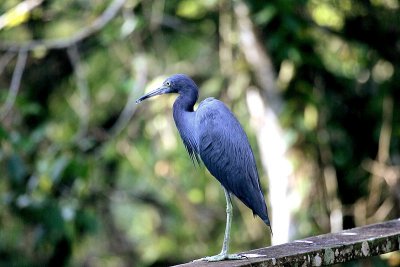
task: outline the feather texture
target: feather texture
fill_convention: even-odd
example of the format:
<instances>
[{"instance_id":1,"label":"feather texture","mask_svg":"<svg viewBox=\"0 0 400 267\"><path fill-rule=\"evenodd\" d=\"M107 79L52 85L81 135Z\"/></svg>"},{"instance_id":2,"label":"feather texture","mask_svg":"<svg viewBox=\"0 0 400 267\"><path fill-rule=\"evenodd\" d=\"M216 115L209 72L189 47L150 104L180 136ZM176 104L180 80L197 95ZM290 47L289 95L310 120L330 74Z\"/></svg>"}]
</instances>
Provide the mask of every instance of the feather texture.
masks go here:
<instances>
[{"instance_id":1,"label":"feather texture","mask_svg":"<svg viewBox=\"0 0 400 267\"><path fill-rule=\"evenodd\" d=\"M255 159L246 135L240 124L224 103L213 98L208 98L201 102L196 112L195 123L197 127L196 132L198 133L199 153L202 160L209 171L226 189L238 198L268 225L270 224L267 209L259 180Z\"/></svg>"}]
</instances>

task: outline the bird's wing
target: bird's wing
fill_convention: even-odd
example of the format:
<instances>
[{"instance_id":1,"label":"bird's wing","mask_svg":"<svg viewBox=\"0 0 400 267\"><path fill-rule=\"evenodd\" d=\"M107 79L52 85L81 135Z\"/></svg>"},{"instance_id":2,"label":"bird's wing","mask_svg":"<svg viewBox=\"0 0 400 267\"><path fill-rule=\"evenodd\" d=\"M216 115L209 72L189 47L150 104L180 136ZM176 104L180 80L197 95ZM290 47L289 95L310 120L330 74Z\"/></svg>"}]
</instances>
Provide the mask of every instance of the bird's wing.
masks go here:
<instances>
[{"instance_id":1,"label":"bird's wing","mask_svg":"<svg viewBox=\"0 0 400 267\"><path fill-rule=\"evenodd\" d=\"M229 191L237 197L256 214L269 224L267 209L259 181L255 160L249 143L246 135L240 124L224 103L213 98L209 98L201 102L196 113L195 123L198 136L198 144L200 157L211 174Z\"/></svg>"}]
</instances>

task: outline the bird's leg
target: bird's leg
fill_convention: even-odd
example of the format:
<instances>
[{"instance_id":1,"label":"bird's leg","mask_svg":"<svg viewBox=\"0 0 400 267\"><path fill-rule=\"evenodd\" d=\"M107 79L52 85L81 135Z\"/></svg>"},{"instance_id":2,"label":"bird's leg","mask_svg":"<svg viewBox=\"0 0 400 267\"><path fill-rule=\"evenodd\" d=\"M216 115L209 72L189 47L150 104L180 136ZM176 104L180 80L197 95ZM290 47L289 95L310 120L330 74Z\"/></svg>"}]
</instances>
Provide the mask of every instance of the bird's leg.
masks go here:
<instances>
[{"instance_id":1,"label":"bird's leg","mask_svg":"<svg viewBox=\"0 0 400 267\"><path fill-rule=\"evenodd\" d=\"M229 192L224 188L224 190L226 201L226 225L223 243L222 249L220 254L222 255L226 255L228 251L229 247L230 236L230 232L232 220L233 213L232 206L231 197Z\"/></svg>"},{"instance_id":2,"label":"bird's leg","mask_svg":"<svg viewBox=\"0 0 400 267\"><path fill-rule=\"evenodd\" d=\"M229 245L230 237L230 233L232 218L232 205L230 193L224 188L224 191L227 205L226 208L226 225L223 243L222 249L220 253L218 255L206 257L198 260L207 261L217 261L228 260L241 259L245 258L245 256L238 254L228 254Z\"/></svg>"}]
</instances>

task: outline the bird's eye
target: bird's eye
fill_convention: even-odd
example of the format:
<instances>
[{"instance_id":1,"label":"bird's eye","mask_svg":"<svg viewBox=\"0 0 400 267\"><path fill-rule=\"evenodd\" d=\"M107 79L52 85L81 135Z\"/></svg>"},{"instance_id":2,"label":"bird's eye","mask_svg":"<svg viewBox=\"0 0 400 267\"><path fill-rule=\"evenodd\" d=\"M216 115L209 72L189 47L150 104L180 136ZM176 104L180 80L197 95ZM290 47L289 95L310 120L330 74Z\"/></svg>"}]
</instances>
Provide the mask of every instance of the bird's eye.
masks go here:
<instances>
[{"instance_id":1,"label":"bird's eye","mask_svg":"<svg viewBox=\"0 0 400 267\"><path fill-rule=\"evenodd\" d=\"M168 80L167 82L166 80L165 85L169 87L170 85L171 87L171 84Z\"/></svg>"}]
</instances>

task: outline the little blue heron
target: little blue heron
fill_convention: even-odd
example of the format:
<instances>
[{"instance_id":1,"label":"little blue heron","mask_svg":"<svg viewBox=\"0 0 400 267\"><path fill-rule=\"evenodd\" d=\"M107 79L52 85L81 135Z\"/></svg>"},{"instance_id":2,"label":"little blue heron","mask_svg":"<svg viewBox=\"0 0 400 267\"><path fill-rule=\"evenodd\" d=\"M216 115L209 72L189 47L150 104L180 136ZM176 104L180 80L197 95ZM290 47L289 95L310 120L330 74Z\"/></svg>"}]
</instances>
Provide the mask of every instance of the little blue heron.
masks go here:
<instances>
[{"instance_id":1,"label":"little blue heron","mask_svg":"<svg viewBox=\"0 0 400 267\"><path fill-rule=\"evenodd\" d=\"M218 261L228 259L241 259L245 256L238 254L228 254L232 212L231 193L240 199L246 206L252 210L253 215L258 215L270 228L270 222L267 208L259 180L255 159L245 132L236 118L223 102L213 98L208 98L201 102L195 112L194 106L198 98L198 88L194 81L185 74L175 74L164 81L161 87L139 98L136 103L157 95L173 93L179 94L173 105L173 113L174 121L189 155L193 162L202 160L204 164L212 175L220 182L223 187L227 204L226 211L227 216L225 234L221 253L217 255L203 258L200 260L211 261Z\"/></svg>"}]
</instances>

